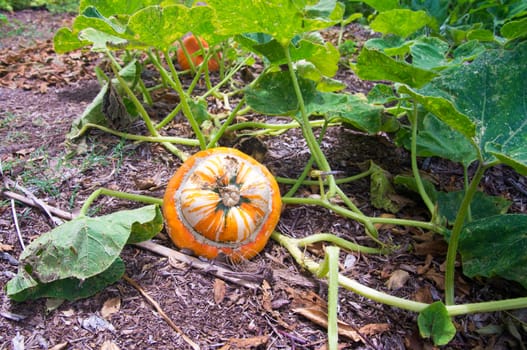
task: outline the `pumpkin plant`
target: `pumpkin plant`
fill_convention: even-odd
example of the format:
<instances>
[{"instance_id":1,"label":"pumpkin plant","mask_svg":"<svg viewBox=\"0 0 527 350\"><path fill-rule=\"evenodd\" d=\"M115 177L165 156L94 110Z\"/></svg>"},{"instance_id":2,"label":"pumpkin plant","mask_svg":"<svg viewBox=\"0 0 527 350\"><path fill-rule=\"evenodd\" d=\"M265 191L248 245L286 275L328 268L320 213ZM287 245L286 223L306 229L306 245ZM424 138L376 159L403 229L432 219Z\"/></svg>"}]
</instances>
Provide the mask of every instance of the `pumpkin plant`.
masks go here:
<instances>
[{"instance_id":1,"label":"pumpkin plant","mask_svg":"<svg viewBox=\"0 0 527 350\"><path fill-rule=\"evenodd\" d=\"M55 35L56 48L62 52L85 46L106 53L115 77L106 77L103 89L109 90L112 85L124 95L144 122L149 135L132 135L86 120L78 134L92 126L132 140L160 143L185 162L170 181L163 200L131 197L105 190L97 192L162 205L168 231L175 244L210 258L223 253L235 260L252 257L264 246L278 219L281 203L292 205L316 205L360 223L379 248L360 247L333 235L318 234L296 240L274 231L271 237L284 246L300 265L320 277L328 277L330 289L330 348L336 348L336 294L339 285L373 300L419 313L418 323L423 336L431 336L437 345L448 343L455 333L450 317L470 313L526 307L527 298L463 305L454 305L454 263L459 246L466 272L471 276L504 276L526 285L523 256L505 257L494 252L513 250L524 232L504 225L511 222L524 227L525 215L504 216L502 212L506 206L478 212L473 200L493 201L476 189L486 170L498 164L507 164L526 175L524 107L516 96L524 96L527 46L517 42L526 35L524 18L514 17L502 27L502 37L488 43L470 39L481 32L464 32L464 39L450 42L441 38L435 16L423 5L419 11L401 7L395 2L366 1L378 10L369 26L385 36L367 41L351 66L360 78L372 81L392 81L392 85L377 84L368 97L339 91L345 86L332 78L340 67L338 49L315 32L343 22L344 6L338 1L248 1L208 0L206 6L167 5L163 2L114 1L111 5L92 0L84 0L71 29L63 28ZM443 235L450 243L447 260L445 303L425 304L394 297L365 286L338 273L338 250L331 247L320 264L300 248L313 243L323 241L342 248L370 253L390 253L374 224L411 226ZM383 170L372 163L366 172L338 179L321 147L326 130L333 125L344 125L368 134L396 132L396 142L411 151L412 177L396 177L395 183L418 191L430 213L430 221L366 216L339 185L369 176L372 180L372 197L386 199L392 187ZM230 149L216 148L225 132L275 135L291 128L300 128L312 156L297 179L277 178L283 185L292 185L282 198L271 175L247 156ZM439 156L462 164L465 170L465 189L454 195L439 192L420 176L417 156ZM152 121L145 107L150 92L141 81L142 64L137 57L145 57L160 75L160 87L173 89L180 98L179 104L159 123ZM211 69L206 44L215 45L223 40L233 44L245 57L230 57L233 64L229 72L200 96L193 94L201 75ZM175 44L189 32L205 41L195 40L209 64L198 64L196 75L185 89L171 55ZM265 65L263 71L243 89L238 88L233 76L251 61L251 55L257 55ZM164 129L181 110L195 134L193 139L163 136ZM231 96L240 96L237 106L224 114L210 115L205 102L210 95L228 101ZM236 121L250 111L290 117L292 122L279 124ZM306 198L296 194L303 185L319 185L321 196ZM179 146L199 146L201 151L190 157ZM86 114L99 116L104 95ZM501 226L507 239L502 242L491 233ZM125 50L125 57L136 57L125 65L118 58L118 50ZM381 199L379 209L390 210L391 204ZM470 179L469 167L477 169ZM477 241L478 233L488 239ZM96 197L90 197L84 208Z\"/></svg>"}]
</instances>

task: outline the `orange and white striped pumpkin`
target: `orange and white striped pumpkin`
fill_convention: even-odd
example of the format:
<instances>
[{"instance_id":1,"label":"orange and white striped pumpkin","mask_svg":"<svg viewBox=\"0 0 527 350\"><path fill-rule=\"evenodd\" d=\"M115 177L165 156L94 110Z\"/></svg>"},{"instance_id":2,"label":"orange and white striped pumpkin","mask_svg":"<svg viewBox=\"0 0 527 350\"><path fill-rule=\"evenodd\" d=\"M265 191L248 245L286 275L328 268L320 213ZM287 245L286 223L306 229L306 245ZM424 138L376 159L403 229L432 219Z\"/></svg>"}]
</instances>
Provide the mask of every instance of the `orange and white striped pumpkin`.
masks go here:
<instances>
[{"instance_id":1,"label":"orange and white striped pumpkin","mask_svg":"<svg viewBox=\"0 0 527 350\"><path fill-rule=\"evenodd\" d=\"M197 255L212 259L222 253L236 261L242 258L251 258L263 249L279 219L281 208L281 198L277 182L267 168L249 156L235 149L220 147L199 152L188 158L168 183L163 202L163 209L167 230L173 242L180 248L190 249Z\"/></svg>"}]
</instances>

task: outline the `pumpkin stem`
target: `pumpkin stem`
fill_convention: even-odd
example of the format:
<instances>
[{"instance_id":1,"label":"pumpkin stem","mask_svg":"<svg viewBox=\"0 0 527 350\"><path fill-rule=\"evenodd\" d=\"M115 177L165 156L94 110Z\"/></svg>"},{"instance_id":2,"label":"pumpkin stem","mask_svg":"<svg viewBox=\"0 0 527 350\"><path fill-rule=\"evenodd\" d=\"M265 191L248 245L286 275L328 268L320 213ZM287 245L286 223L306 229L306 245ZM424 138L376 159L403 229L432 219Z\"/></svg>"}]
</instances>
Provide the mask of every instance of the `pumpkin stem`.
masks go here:
<instances>
[{"instance_id":1,"label":"pumpkin stem","mask_svg":"<svg viewBox=\"0 0 527 350\"><path fill-rule=\"evenodd\" d=\"M228 208L235 206L239 204L241 195L240 194L240 189L235 185L229 185L225 186L220 186L219 191L220 197L224 206Z\"/></svg>"}]
</instances>

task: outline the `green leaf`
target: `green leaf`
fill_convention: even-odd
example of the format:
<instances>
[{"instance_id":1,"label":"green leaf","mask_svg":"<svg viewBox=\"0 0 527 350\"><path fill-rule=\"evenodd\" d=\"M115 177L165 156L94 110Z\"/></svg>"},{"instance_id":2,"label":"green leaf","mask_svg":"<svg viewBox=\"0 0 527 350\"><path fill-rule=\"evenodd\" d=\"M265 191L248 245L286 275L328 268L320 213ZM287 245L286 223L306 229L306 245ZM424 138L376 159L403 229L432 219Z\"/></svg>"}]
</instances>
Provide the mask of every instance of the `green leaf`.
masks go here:
<instances>
[{"instance_id":1,"label":"green leaf","mask_svg":"<svg viewBox=\"0 0 527 350\"><path fill-rule=\"evenodd\" d=\"M405 85L401 85L398 89L399 93L411 95L414 100L420 104L427 110L439 118L445 123L462 134L469 139L475 136L476 132L476 125L468 116L460 112L451 101L446 98L421 94Z\"/></svg>"},{"instance_id":2,"label":"green leaf","mask_svg":"<svg viewBox=\"0 0 527 350\"><path fill-rule=\"evenodd\" d=\"M313 64L321 74L331 77L338 71L339 54L338 49L334 47L331 43L324 43L322 37L313 35L305 36L295 38L288 46L292 62L305 60ZM259 33L249 33L243 35L237 36L237 41L250 50L265 57L271 63L275 65L287 64L287 58L284 49L277 40L268 35Z\"/></svg>"},{"instance_id":3,"label":"green leaf","mask_svg":"<svg viewBox=\"0 0 527 350\"><path fill-rule=\"evenodd\" d=\"M356 74L362 79L376 81L385 80L407 84L413 87L421 87L438 75L434 72L419 68L405 62L395 60L384 53L376 50L371 50L364 47L361 51L357 59L357 63L353 68Z\"/></svg>"},{"instance_id":4,"label":"green leaf","mask_svg":"<svg viewBox=\"0 0 527 350\"><path fill-rule=\"evenodd\" d=\"M477 159L476 147L464 136L459 132L451 128L432 114L428 113L418 118L417 149L417 156L424 157L430 157L437 156L457 162L467 166ZM398 132L395 140L397 144L409 149L411 145L411 130L408 128L401 128Z\"/></svg>"},{"instance_id":5,"label":"green leaf","mask_svg":"<svg viewBox=\"0 0 527 350\"><path fill-rule=\"evenodd\" d=\"M60 54L70 52L86 46L89 44L89 41L82 41L78 38L78 34L73 33L70 29L66 28L60 28L55 34L53 39L54 43L54 51Z\"/></svg>"},{"instance_id":6,"label":"green leaf","mask_svg":"<svg viewBox=\"0 0 527 350\"><path fill-rule=\"evenodd\" d=\"M354 95L343 93L330 93L318 92L309 99L305 101L306 106L306 110L309 115L321 115L330 121L340 121L358 130L367 132L373 134L383 130L383 125L382 112L384 108L382 106L370 104L364 96L359 94Z\"/></svg>"},{"instance_id":7,"label":"green leaf","mask_svg":"<svg viewBox=\"0 0 527 350\"><path fill-rule=\"evenodd\" d=\"M500 214L505 214L513 202L499 196L491 196L481 192L476 192L471 203L471 211L472 219L476 220ZM465 191L459 191L447 192L437 191L436 195L439 215L442 217L446 218L447 222L454 223L459 211Z\"/></svg>"},{"instance_id":8,"label":"green leaf","mask_svg":"<svg viewBox=\"0 0 527 350\"><path fill-rule=\"evenodd\" d=\"M121 48L125 47L129 44L128 40L115 35L110 34L91 28L86 28L79 33L79 39L85 42L91 42L92 46L91 50L95 52L105 52L110 49Z\"/></svg>"},{"instance_id":9,"label":"green leaf","mask_svg":"<svg viewBox=\"0 0 527 350\"><path fill-rule=\"evenodd\" d=\"M163 50L168 48L174 44L176 40L182 37L189 31L199 34L195 27L199 26L201 21L208 21L212 14L212 10L205 6L189 8L183 5L175 5L162 8L158 6L151 6L138 11L131 16L128 23L128 29L134 33L134 40L136 40L146 47L154 47Z\"/></svg>"},{"instance_id":10,"label":"green leaf","mask_svg":"<svg viewBox=\"0 0 527 350\"><path fill-rule=\"evenodd\" d=\"M439 69L445 68L451 64L446 57L449 46L447 43L435 37L421 37L411 45L411 49L412 63L417 67L428 70Z\"/></svg>"},{"instance_id":11,"label":"green leaf","mask_svg":"<svg viewBox=\"0 0 527 350\"><path fill-rule=\"evenodd\" d=\"M389 35L381 38L373 38L366 41L364 45L367 49L381 51L387 55L391 57L396 56L400 56L404 57L406 55L410 52L410 46L412 45L412 41L407 41L400 37L393 35Z\"/></svg>"},{"instance_id":12,"label":"green leaf","mask_svg":"<svg viewBox=\"0 0 527 350\"><path fill-rule=\"evenodd\" d=\"M385 84L379 83L374 86L368 93L367 97L369 102L375 104L384 104L392 102L398 100L398 98L395 94L393 87Z\"/></svg>"},{"instance_id":13,"label":"green leaf","mask_svg":"<svg viewBox=\"0 0 527 350\"><path fill-rule=\"evenodd\" d=\"M405 38L427 25L433 25L435 22L433 18L428 15L425 11L413 11L409 9L393 9L379 13L375 19L370 23L370 27L375 31L385 34L394 34Z\"/></svg>"},{"instance_id":14,"label":"green leaf","mask_svg":"<svg viewBox=\"0 0 527 350\"><path fill-rule=\"evenodd\" d=\"M85 9L89 7L93 7L97 9L103 16L108 17L118 15L130 15L148 6L157 5L163 1L159 0L114 0L110 1L104 0L81 0L79 6L79 10L81 14Z\"/></svg>"},{"instance_id":15,"label":"green leaf","mask_svg":"<svg viewBox=\"0 0 527 350\"><path fill-rule=\"evenodd\" d=\"M265 73L254 83L250 86L246 88L245 93L247 104L252 108L258 112L270 115L295 115L299 108L298 101L296 96L291 78L289 72L285 71L283 72L271 72ZM302 94L305 101L309 101L316 93L316 85L314 81L306 79L299 78L299 83Z\"/></svg>"},{"instance_id":16,"label":"green leaf","mask_svg":"<svg viewBox=\"0 0 527 350\"><path fill-rule=\"evenodd\" d=\"M99 292L107 286L119 281L125 272L125 264L119 256L110 266L109 268L99 274L84 280L80 280L75 278L69 278L58 280L48 283L40 284L31 277L28 273L24 271L11 280L6 285L6 291L8 296L12 299L19 302L27 300L32 300L42 298L56 298L70 300L75 300L89 297Z\"/></svg>"},{"instance_id":17,"label":"green leaf","mask_svg":"<svg viewBox=\"0 0 527 350\"><path fill-rule=\"evenodd\" d=\"M292 0L288 1L276 0L263 1L252 0L248 1L226 0L211 0L206 3L215 10L215 20L219 33L232 36L247 33L264 33L270 35L279 42L282 47L286 47L295 36L299 34L329 27L338 23L343 14L342 6L336 6L336 1L321 0L316 4L308 6L308 0ZM328 12L313 11L321 4L326 8L334 7L334 11L328 16L322 16Z\"/></svg>"},{"instance_id":18,"label":"green leaf","mask_svg":"<svg viewBox=\"0 0 527 350\"><path fill-rule=\"evenodd\" d=\"M488 277L498 276L520 283L523 287L527 288L527 248L527 215L521 214L508 214L504 215L498 215L474 221L464 226L459 243L459 251L462 257L463 271L469 277L479 276Z\"/></svg>"},{"instance_id":19,"label":"green leaf","mask_svg":"<svg viewBox=\"0 0 527 350\"><path fill-rule=\"evenodd\" d=\"M63 224L35 239L21 254L18 274L11 282L9 289L15 295L25 295L25 288L31 288L27 293L33 298L43 297L35 292L40 290L47 295L51 293L63 293L59 291L54 291L53 286L64 289L64 294L68 292L66 286L74 286L77 281L86 281L103 273L113 265L127 242L136 242L151 238L162 229L162 216L158 206L152 205L132 210L125 210L96 218L86 217L79 217ZM119 274L120 269L115 268L95 280L99 289L101 281L108 281ZM87 286L86 289L80 288L78 293L84 293L88 290L93 292L94 286ZM70 298L78 298L77 293ZM51 287L49 283L56 283Z\"/></svg>"},{"instance_id":20,"label":"green leaf","mask_svg":"<svg viewBox=\"0 0 527 350\"><path fill-rule=\"evenodd\" d=\"M146 206L137 211L145 218L133 222L131 229L130 236L127 241L127 244L137 243L149 240L159 233L163 228L164 223L162 214L158 206ZM128 212L127 214L126 210L121 219L120 215L122 211L114 214L118 219L129 220Z\"/></svg>"},{"instance_id":21,"label":"green leaf","mask_svg":"<svg viewBox=\"0 0 527 350\"><path fill-rule=\"evenodd\" d=\"M376 10L380 12L394 9L399 8L399 1L397 0L366 0L364 1L360 1L370 6ZM350 0L353 2L360 2L357 0Z\"/></svg>"},{"instance_id":22,"label":"green leaf","mask_svg":"<svg viewBox=\"0 0 527 350\"><path fill-rule=\"evenodd\" d=\"M382 106L374 105L367 102L366 98L360 95L340 94L317 91L315 81L299 77L299 83L308 115L321 115L330 120L338 120L348 124L360 130L372 133L382 130ZM289 72L271 72L263 75L251 86L246 89L245 94L248 105L258 112L270 115L285 115L296 116L299 110L298 101L294 93L286 93L294 91Z\"/></svg>"},{"instance_id":23,"label":"green leaf","mask_svg":"<svg viewBox=\"0 0 527 350\"><path fill-rule=\"evenodd\" d=\"M439 346L448 344L454 337L456 333L456 329L451 319L445 306L442 302L438 301L431 304L418 314L418 324L420 335L424 338L432 338L434 345Z\"/></svg>"},{"instance_id":24,"label":"green leaf","mask_svg":"<svg viewBox=\"0 0 527 350\"><path fill-rule=\"evenodd\" d=\"M447 116L447 110L440 114L430 110L448 124L469 137L473 136L486 162L492 162L497 160L511 166L522 175L527 175L527 108L527 97L525 93L527 89L527 43L522 43L511 50L497 49L488 51L480 55L470 64L449 71L434 80L425 88L420 91L421 96L427 95L450 100L456 107L458 116L462 113L463 118L454 118ZM419 98L423 103L427 99ZM466 118L472 120L467 123Z\"/></svg>"},{"instance_id":25,"label":"green leaf","mask_svg":"<svg viewBox=\"0 0 527 350\"><path fill-rule=\"evenodd\" d=\"M508 22L501 27L501 32L502 36L510 40L517 39L515 38L525 37L527 34L527 17L521 19Z\"/></svg>"}]
</instances>

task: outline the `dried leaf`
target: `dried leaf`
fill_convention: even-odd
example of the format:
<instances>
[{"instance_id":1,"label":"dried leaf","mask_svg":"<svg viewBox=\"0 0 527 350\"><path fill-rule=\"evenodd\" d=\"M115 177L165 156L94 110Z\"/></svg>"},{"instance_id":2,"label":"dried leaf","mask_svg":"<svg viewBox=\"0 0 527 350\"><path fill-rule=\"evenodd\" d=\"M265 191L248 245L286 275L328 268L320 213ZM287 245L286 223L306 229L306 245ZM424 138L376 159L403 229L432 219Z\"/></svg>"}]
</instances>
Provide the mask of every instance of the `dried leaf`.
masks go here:
<instances>
[{"instance_id":1,"label":"dried leaf","mask_svg":"<svg viewBox=\"0 0 527 350\"><path fill-rule=\"evenodd\" d=\"M0 243L0 252L6 252L13 251L13 247L12 245Z\"/></svg>"},{"instance_id":2,"label":"dried leaf","mask_svg":"<svg viewBox=\"0 0 527 350\"><path fill-rule=\"evenodd\" d=\"M391 326L387 323L375 323L373 324L368 324L364 326L359 329L359 333L364 336L369 336L381 334L389 330Z\"/></svg>"},{"instance_id":3,"label":"dried leaf","mask_svg":"<svg viewBox=\"0 0 527 350\"><path fill-rule=\"evenodd\" d=\"M408 280L410 276L408 272L403 270L398 269L393 272L390 277L386 283L386 286L391 290L397 290L401 288L405 285Z\"/></svg>"},{"instance_id":4,"label":"dried leaf","mask_svg":"<svg viewBox=\"0 0 527 350\"><path fill-rule=\"evenodd\" d=\"M433 256L429 254L426 257L426 258L425 262L423 266L418 266L416 272L420 275L424 274L427 270L428 271L433 260Z\"/></svg>"},{"instance_id":5,"label":"dried leaf","mask_svg":"<svg viewBox=\"0 0 527 350\"><path fill-rule=\"evenodd\" d=\"M224 281L220 279L216 278L213 285L213 290L214 300L216 304L220 304L225 298L226 292L226 286Z\"/></svg>"},{"instance_id":6,"label":"dried leaf","mask_svg":"<svg viewBox=\"0 0 527 350\"><path fill-rule=\"evenodd\" d=\"M445 283L444 278L444 274L437 272L433 270L429 270L425 273L424 277L429 280L433 281L436 285L438 289L444 290L445 286L444 285Z\"/></svg>"},{"instance_id":7,"label":"dried leaf","mask_svg":"<svg viewBox=\"0 0 527 350\"><path fill-rule=\"evenodd\" d=\"M261 335L263 336L258 336L250 338L245 338L241 339L237 338L232 338L228 340L227 344L221 347L220 350L241 349L253 349L258 347L267 343L269 339L269 335Z\"/></svg>"},{"instance_id":8,"label":"dried leaf","mask_svg":"<svg viewBox=\"0 0 527 350\"><path fill-rule=\"evenodd\" d=\"M305 317L316 324L322 327L327 328L328 324L327 320L328 316L326 312L315 306L316 307L300 308L296 308L292 311ZM339 320L338 323L338 334L342 336L346 337L356 342L361 341L362 339L358 332L354 329L356 328L352 326Z\"/></svg>"},{"instance_id":9,"label":"dried leaf","mask_svg":"<svg viewBox=\"0 0 527 350\"><path fill-rule=\"evenodd\" d=\"M120 349L116 344L111 341L108 340L102 343L100 350L120 350Z\"/></svg>"},{"instance_id":10,"label":"dried leaf","mask_svg":"<svg viewBox=\"0 0 527 350\"><path fill-rule=\"evenodd\" d=\"M426 287L419 288L414 295L414 300L416 301L425 303L430 304L434 301L429 286L424 286Z\"/></svg>"},{"instance_id":11,"label":"dried leaf","mask_svg":"<svg viewBox=\"0 0 527 350\"><path fill-rule=\"evenodd\" d=\"M273 311L272 306L272 295L271 288L267 280L264 280L262 284L262 306L264 310L270 313L274 312Z\"/></svg>"},{"instance_id":12,"label":"dried leaf","mask_svg":"<svg viewBox=\"0 0 527 350\"><path fill-rule=\"evenodd\" d=\"M105 301L101 310L101 316L106 319L107 319L113 314L119 312L121 305L121 301L120 297L115 297L109 299Z\"/></svg>"},{"instance_id":13,"label":"dried leaf","mask_svg":"<svg viewBox=\"0 0 527 350\"><path fill-rule=\"evenodd\" d=\"M57 344L56 345L48 349L51 350L61 350L67 348L68 344L68 342L65 342Z\"/></svg>"}]
</instances>

